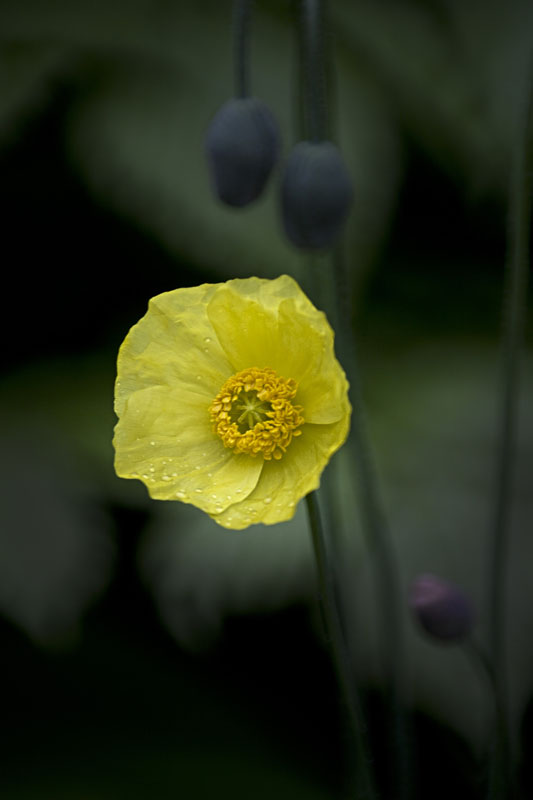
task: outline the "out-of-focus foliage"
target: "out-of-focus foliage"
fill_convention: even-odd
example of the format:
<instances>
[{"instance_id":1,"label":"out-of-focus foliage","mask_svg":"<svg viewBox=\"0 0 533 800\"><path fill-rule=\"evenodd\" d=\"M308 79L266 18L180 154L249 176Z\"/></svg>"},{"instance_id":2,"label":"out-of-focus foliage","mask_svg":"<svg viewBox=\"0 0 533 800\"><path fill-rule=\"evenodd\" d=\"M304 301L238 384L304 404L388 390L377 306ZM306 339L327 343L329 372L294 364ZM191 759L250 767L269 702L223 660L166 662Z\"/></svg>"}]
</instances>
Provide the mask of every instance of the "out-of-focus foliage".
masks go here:
<instances>
[{"instance_id":1,"label":"out-of-focus foliage","mask_svg":"<svg viewBox=\"0 0 533 800\"><path fill-rule=\"evenodd\" d=\"M64 644L76 635L80 617L87 607L106 587L110 573L112 550L109 519L100 506L95 487L80 473L76 456L68 445L64 429L55 427L50 419L44 418L41 423L7 414L3 412L0 433L0 447L2 454L0 462L0 608L6 616L26 630L33 639L45 644Z\"/></svg>"},{"instance_id":2,"label":"out-of-focus foliage","mask_svg":"<svg viewBox=\"0 0 533 800\"><path fill-rule=\"evenodd\" d=\"M43 108L50 96L53 79L67 68L69 63L64 48L55 46L45 41L36 43L30 37L29 41L8 41L0 45L0 147L10 143L39 108Z\"/></svg>"},{"instance_id":3,"label":"out-of-focus foliage","mask_svg":"<svg viewBox=\"0 0 533 800\"><path fill-rule=\"evenodd\" d=\"M141 552L141 570L148 585L154 593L161 617L171 632L182 645L195 650L211 644L221 635L224 620L230 615L274 611L289 605L308 600L314 574L305 509L300 506L294 520L268 528L262 525L252 526L245 532L234 532L222 537L220 527L195 510L173 504L167 504L160 511L149 528Z\"/></svg>"}]
</instances>

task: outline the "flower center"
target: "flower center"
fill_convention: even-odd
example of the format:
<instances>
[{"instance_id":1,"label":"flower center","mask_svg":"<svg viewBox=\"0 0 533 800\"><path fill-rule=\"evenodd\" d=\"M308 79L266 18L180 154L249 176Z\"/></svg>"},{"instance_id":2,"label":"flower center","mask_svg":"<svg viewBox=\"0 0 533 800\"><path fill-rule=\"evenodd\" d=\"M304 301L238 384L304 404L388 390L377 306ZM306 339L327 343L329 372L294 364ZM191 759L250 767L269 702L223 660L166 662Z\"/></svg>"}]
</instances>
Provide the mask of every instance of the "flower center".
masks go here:
<instances>
[{"instance_id":1,"label":"flower center","mask_svg":"<svg viewBox=\"0 0 533 800\"><path fill-rule=\"evenodd\" d=\"M297 392L297 385L294 380L280 377L273 369L253 367L237 373L226 381L210 406L209 411L214 430L222 440L225 446L239 454L244 453L254 456L262 453L264 460L281 459L293 437L301 435L299 427L305 423L302 415L303 407L291 403Z\"/></svg>"}]
</instances>

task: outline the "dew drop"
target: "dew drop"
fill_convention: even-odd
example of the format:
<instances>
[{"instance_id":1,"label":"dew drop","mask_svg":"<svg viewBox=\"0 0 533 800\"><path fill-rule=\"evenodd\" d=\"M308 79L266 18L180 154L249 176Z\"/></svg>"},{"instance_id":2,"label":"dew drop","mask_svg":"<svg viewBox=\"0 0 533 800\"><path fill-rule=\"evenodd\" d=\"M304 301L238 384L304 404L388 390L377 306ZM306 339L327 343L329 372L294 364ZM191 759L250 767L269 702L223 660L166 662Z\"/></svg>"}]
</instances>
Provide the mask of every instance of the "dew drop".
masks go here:
<instances>
[{"instance_id":1,"label":"dew drop","mask_svg":"<svg viewBox=\"0 0 533 800\"><path fill-rule=\"evenodd\" d=\"M198 466L198 464L195 468L195 470L201 470L201 466Z\"/></svg>"},{"instance_id":2,"label":"dew drop","mask_svg":"<svg viewBox=\"0 0 533 800\"><path fill-rule=\"evenodd\" d=\"M149 478L149 474L142 474L142 478L144 479L148 479Z\"/></svg>"},{"instance_id":3,"label":"dew drop","mask_svg":"<svg viewBox=\"0 0 533 800\"><path fill-rule=\"evenodd\" d=\"M156 442L154 441L150 441L150 445L153 446L157 445L156 444Z\"/></svg>"},{"instance_id":4,"label":"dew drop","mask_svg":"<svg viewBox=\"0 0 533 800\"><path fill-rule=\"evenodd\" d=\"M150 474L151 473L154 473L155 471L155 469L152 465L149 469Z\"/></svg>"},{"instance_id":5,"label":"dew drop","mask_svg":"<svg viewBox=\"0 0 533 800\"><path fill-rule=\"evenodd\" d=\"M178 472L177 474L177 472L174 472L172 473L171 474L172 477L177 477Z\"/></svg>"},{"instance_id":6,"label":"dew drop","mask_svg":"<svg viewBox=\"0 0 533 800\"><path fill-rule=\"evenodd\" d=\"M171 480L170 476L166 475L163 475L162 478L163 481L169 481Z\"/></svg>"},{"instance_id":7,"label":"dew drop","mask_svg":"<svg viewBox=\"0 0 533 800\"><path fill-rule=\"evenodd\" d=\"M238 494L242 493L243 490L241 488L237 488L239 489L236 489L236 494Z\"/></svg>"},{"instance_id":8,"label":"dew drop","mask_svg":"<svg viewBox=\"0 0 533 800\"><path fill-rule=\"evenodd\" d=\"M211 338L209 337L205 337L204 341L205 343L209 343L211 342Z\"/></svg>"},{"instance_id":9,"label":"dew drop","mask_svg":"<svg viewBox=\"0 0 533 800\"><path fill-rule=\"evenodd\" d=\"M270 504L272 502L272 498L271 497L268 497L264 498L264 503L266 504Z\"/></svg>"},{"instance_id":10,"label":"dew drop","mask_svg":"<svg viewBox=\"0 0 533 800\"><path fill-rule=\"evenodd\" d=\"M197 492L198 494L203 493L203 489L201 488L197 488L194 490L196 494Z\"/></svg>"},{"instance_id":11,"label":"dew drop","mask_svg":"<svg viewBox=\"0 0 533 800\"><path fill-rule=\"evenodd\" d=\"M201 375L197 375L196 378L196 379L201 381L202 380L202 376Z\"/></svg>"},{"instance_id":12,"label":"dew drop","mask_svg":"<svg viewBox=\"0 0 533 800\"><path fill-rule=\"evenodd\" d=\"M291 508L293 508L295 505L295 503L291 501L291 502L288 503L288 507Z\"/></svg>"},{"instance_id":13,"label":"dew drop","mask_svg":"<svg viewBox=\"0 0 533 800\"><path fill-rule=\"evenodd\" d=\"M208 472L210 473L207 473L207 476L211 478L212 477L212 473Z\"/></svg>"},{"instance_id":14,"label":"dew drop","mask_svg":"<svg viewBox=\"0 0 533 800\"><path fill-rule=\"evenodd\" d=\"M179 499L186 499L187 497L186 493L182 491L178 491L177 493L176 491L176 497Z\"/></svg>"},{"instance_id":15,"label":"dew drop","mask_svg":"<svg viewBox=\"0 0 533 800\"><path fill-rule=\"evenodd\" d=\"M223 511L223 507L219 505L216 505L215 508L215 512L217 513L221 513Z\"/></svg>"},{"instance_id":16,"label":"dew drop","mask_svg":"<svg viewBox=\"0 0 533 800\"><path fill-rule=\"evenodd\" d=\"M218 498L218 495L215 494L211 494L211 498L215 500Z\"/></svg>"}]
</instances>

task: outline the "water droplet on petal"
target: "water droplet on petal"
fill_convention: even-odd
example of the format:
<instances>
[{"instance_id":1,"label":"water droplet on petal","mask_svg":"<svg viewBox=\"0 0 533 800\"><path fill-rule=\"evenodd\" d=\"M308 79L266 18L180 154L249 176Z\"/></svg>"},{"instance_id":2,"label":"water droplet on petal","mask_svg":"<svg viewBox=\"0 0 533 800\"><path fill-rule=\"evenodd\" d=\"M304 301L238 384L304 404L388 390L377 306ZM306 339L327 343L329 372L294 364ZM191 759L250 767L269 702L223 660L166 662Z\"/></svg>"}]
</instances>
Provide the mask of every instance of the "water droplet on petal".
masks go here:
<instances>
[{"instance_id":1,"label":"water droplet on petal","mask_svg":"<svg viewBox=\"0 0 533 800\"><path fill-rule=\"evenodd\" d=\"M264 503L266 504L270 504L272 502L272 498L271 497L268 497L264 498Z\"/></svg>"},{"instance_id":2,"label":"water droplet on petal","mask_svg":"<svg viewBox=\"0 0 533 800\"><path fill-rule=\"evenodd\" d=\"M215 506L215 512L217 513L221 513L223 511L223 507L219 505Z\"/></svg>"},{"instance_id":3,"label":"water droplet on petal","mask_svg":"<svg viewBox=\"0 0 533 800\"><path fill-rule=\"evenodd\" d=\"M164 481L170 481L170 476L166 475L162 475L162 478L160 478Z\"/></svg>"},{"instance_id":4,"label":"water droplet on petal","mask_svg":"<svg viewBox=\"0 0 533 800\"><path fill-rule=\"evenodd\" d=\"M203 493L203 489L201 488L197 488L194 490L196 494L197 492L198 494Z\"/></svg>"},{"instance_id":5,"label":"water droplet on petal","mask_svg":"<svg viewBox=\"0 0 533 800\"><path fill-rule=\"evenodd\" d=\"M178 491L177 493L176 491L176 497L182 500L187 498L187 494L186 493L182 491Z\"/></svg>"},{"instance_id":6,"label":"water droplet on petal","mask_svg":"<svg viewBox=\"0 0 533 800\"><path fill-rule=\"evenodd\" d=\"M157 445L156 444L156 442L154 441L150 441L150 445L153 446Z\"/></svg>"},{"instance_id":7,"label":"water droplet on petal","mask_svg":"<svg viewBox=\"0 0 533 800\"><path fill-rule=\"evenodd\" d=\"M205 337L204 341L205 343L209 343L211 342L211 338L209 337Z\"/></svg>"}]
</instances>

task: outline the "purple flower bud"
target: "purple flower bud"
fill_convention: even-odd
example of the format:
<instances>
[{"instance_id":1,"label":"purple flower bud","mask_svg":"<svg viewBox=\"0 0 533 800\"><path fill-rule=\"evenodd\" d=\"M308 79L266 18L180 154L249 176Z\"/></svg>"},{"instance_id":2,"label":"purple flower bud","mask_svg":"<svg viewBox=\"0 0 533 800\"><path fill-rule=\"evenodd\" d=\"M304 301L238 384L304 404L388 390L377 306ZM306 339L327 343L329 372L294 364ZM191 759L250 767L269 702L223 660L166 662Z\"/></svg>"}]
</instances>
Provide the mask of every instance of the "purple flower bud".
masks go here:
<instances>
[{"instance_id":1,"label":"purple flower bud","mask_svg":"<svg viewBox=\"0 0 533 800\"><path fill-rule=\"evenodd\" d=\"M473 613L470 601L461 588L430 574L423 574L415 579L410 587L409 604L414 615L425 631L432 637L445 642L451 642L460 640L468 636L473 626Z\"/></svg>"},{"instance_id":2,"label":"purple flower bud","mask_svg":"<svg viewBox=\"0 0 533 800\"><path fill-rule=\"evenodd\" d=\"M221 201L231 206L242 207L252 202L261 194L278 156L280 145L280 138L276 120L266 105L258 99L249 97L228 100L215 115L209 126L206 136L205 145L211 180L214 191Z\"/></svg>"},{"instance_id":3,"label":"purple flower bud","mask_svg":"<svg viewBox=\"0 0 533 800\"><path fill-rule=\"evenodd\" d=\"M318 143L300 142L294 147L288 158L282 184L282 217L284 229L289 240L298 247L308 249L323 249L331 247L340 231L346 218L353 199L352 182L338 148L331 142L326 141Z\"/></svg>"}]
</instances>

